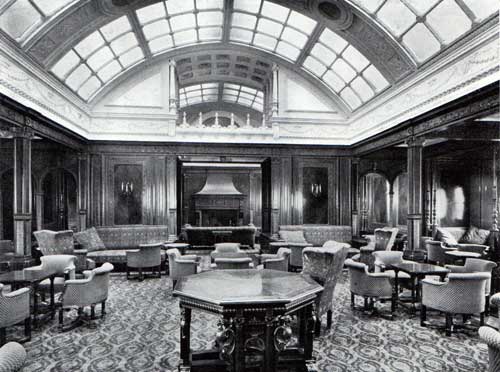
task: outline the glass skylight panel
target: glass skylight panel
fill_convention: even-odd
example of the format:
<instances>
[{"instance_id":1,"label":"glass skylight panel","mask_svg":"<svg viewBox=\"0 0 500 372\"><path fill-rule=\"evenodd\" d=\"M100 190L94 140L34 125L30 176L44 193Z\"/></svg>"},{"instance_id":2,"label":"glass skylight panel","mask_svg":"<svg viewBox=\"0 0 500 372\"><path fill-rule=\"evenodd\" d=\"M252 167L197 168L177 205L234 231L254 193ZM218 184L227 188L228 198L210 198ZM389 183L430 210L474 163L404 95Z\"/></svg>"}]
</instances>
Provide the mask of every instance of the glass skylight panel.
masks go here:
<instances>
[{"instance_id":1,"label":"glass skylight panel","mask_svg":"<svg viewBox=\"0 0 500 372\"><path fill-rule=\"evenodd\" d=\"M137 16L141 24L144 24L157 19L164 18L166 15L165 8L163 2L161 2L145 7L141 8L136 11Z\"/></svg>"},{"instance_id":2,"label":"glass skylight panel","mask_svg":"<svg viewBox=\"0 0 500 372\"><path fill-rule=\"evenodd\" d=\"M466 5L475 15L478 21L480 21L490 16L494 13L499 11L499 5L498 0L480 0L482 1L474 0L462 0Z\"/></svg>"},{"instance_id":3,"label":"glass skylight panel","mask_svg":"<svg viewBox=\"0 0 500 372\"><path fill-rule=\"evenodd\" d=\"M365 69L362 74L365 79L374 87L377 92L379 92L385 88L389 85L389 83L380 72L378 69L377 69L372 65Z\"/></svg>"},{"instance_id":4,"label":"glass skylight panel","mask_svg":"<svg viewBox=\"0 0 500 372\"><path fill-rule=\"evenodd\" d=\"M369 60L365 57L355 48L351 45L350 46L346 48L342 55L343 60L344 59L359 72L361 71L370 64Z\"/></svg>"},{"instance_id":5,"label":"glass skylight panel","mask_svg":"<svg viewBox=\"0 0 500 372\"><path fill-rule=\"evenodd\" d=\"M196 30L192 29L188 29L190 30L181 31L181 32L174 33L174 41L176 45L181 45L186 44L193 43L197 41L197 35Z\"/></svg>"},{"instance_id":6,"label":"glass skylight panel","mask_svg":"<svg viewBox=\"0 0 500 372\"><path fill-rule=\"evenodd\" d=\"M262 7L261 14L270 17L279 21L284 22L286 21L290 12L290 9L277 4L273 3L269 1L264 1Z\"/></svg>"},{"instance_id":7,"label":"glass skylight panel","mask_svg":"<svg viewBox=\"0 0 500 372\"><path fill-rule=\"evenodd\" d=\"M165 19L160 19L143 27L143 31L146 38L146 39L150 40L158 36L168 34L170 31L170 27L168 21Z\"/></svg>"},{"instance_id":8,"label":"glass skylight panel","mask_svg":"<svg viewBox=\"0 0 500 372\"><path fill-rule=\"evenodd\" d=\"M340 54L345 48L348 44L344 39L332 31L328 29L325 29L321 35L319 39L319 41L332 50L338 54Z\"/></svg>"},{"instance_id":9,"label":"glass skylight panel","mask_svg":"<svg viewBox=\"0 0 500 372\"><path fill-rule=\"evenodd\" d=\"M85 82L78 91L78 94L83 98L87 100L88 99L101 87L101 82L94 76L93 76Z\"/></svg>"},{"instance_id":10,"label":"glass skylight panel","mask_svg":"<svg viewBox=\"0 0 500 372\"><path fill-rule=\"evenodd\" d=\"M211 40L220 40L222 37L222 28L218 27L211 27L209 28L200 28L198 32L200 41Z\"/></svg>"},{"instance_id":11,"label":"glass skylight panel","mask_svg":"<svg viewBox=\"0 0 500 372\"><path fill-rule=\"evenodd\" d=\"M283 25L274 21L269 20L264 18L260 18L258 23L257 30L257 31L261 32L278 37L279 37L283 28Z\"/></svg>"},{"instance_id":12,"label":"glass skylight panel","mask_svg":"<svg viewBox=\"0 0 500 372\"><path fill-rule=\"evenodd\" d=\"M103 68L97 72L100 79L104 82L106 82L113 78L115 76L121 71L121 67L119 63L115 60L114 60Z\"/></svg>"},{"instance_id":13,"label":"glass skylight panel","mask_svg":"<svg viewBox=\"0 0 500 372\"><path fill-rule=\"evenodd\" d=\"M125 53L119 57L119 60L124 67L126 68L138 62L139 61L144 59L144 55L142 51L139 47L137 47Z\"/></svg>"},{"instance_id":14,"label":"glass skylight panel","mask_svg":"<svg viewBox=\"0 0 500 372\"><path fill-rule=\"evenodd\" d=\"M97 30L95 32L88 36L75 46L74 50L79 54L81 58L87 58L91 54L101 47L105 42L101 35Z\"/></svg>"},{"instance_id":15,"label":"glass skylight panel","mask_svg":"<svg viewBox=\"0 0 500 372\"><path fill-rule=\"evenodd\" d=\"M253 42L255 45L265 49L274 50L277 44L277 39L271 37L263 34L257 33L254 38Z\"/></svg>"},{"instance_id":16,"label":"glass skylight panel","mask_svg":"<svg viewBox=\"0 0 500 372\"><path fill-rule=\"evenodd\" d=\"M219 84L217 83L204 83L203 85L202 83L202 88L205 89L214 88L218 88Z\"/></svg>"},{"instance_id":17,"label":"glass skylight panel","mask_svg":"<svg viewBox=\"0 0 500 372\"><path fill-rule=\"evenodd\" d=\"M191 14L184 14L176 16L170 18L170 23L172 31L175 32L179 30L193 28L197 25L196 24L195 15L190 13Z\"/></svg>"},{"instance_id":18,"label":"glass skylight panel","mask_svg":"<svg viewBox=\"0 0 500 372\"><path fill-rule=\"evenodd\" d=\"M281 36L281 39L295 46L300 49L304 46L308 39L308 37L302 33L295 30L289 27L285 27Z\"/></svg>"},{"instance_id":19,"label":"glass skylight panel","mask_svg":"<svg viewBox=\"0 0 500 372\"><path fill-rule=\"evenodd\" d=\"M441 46L439 42L424 24L418 23L404 35L402 41L405 46L410 50L418 62L422 62L426 60L435 54L440 50Z\"/></svg>"},{"instance_id":20,"label":"glass skylight panel","mask_svg":"<svg viewBox=\"0 0 500 372\"><path fill-rule=\"evenodd\" d=\"M205 12L200 12L197 16L198 26L200 27L205 26L222 25L223 21L223 13L219 11L209 11Z\"/></svg>"},{"instance_id":21,"label":"glass skylight panel","mask_svg":"<svg viewBox=\"0 0 500 372\"><path fill-rule=\"evenodd\" d=\"M170 1L166 1L165 4L166 4L168 13L172 15L175 14L183 13L188 12L192 12L194 9L194 1L192 0L172 0Z\"/></svg>"},{"instance_id":22,"label":"glass skylight panel","mask_svg":"<svg viewBox=\"0 0 500 372\"><path fill-rule=\"evenodd\" d=\"M429 25L434 29L445 44L448 44L455 40L466 32L471 28L472 22L461 9L453 0L444 0L429 13L426 18Z\"/></svg>"},{"instance_id":23,"label":"glass skylight panel","mask_svg":"<svg viewBox=\"0 0 500 372\"><path fill-rule=\"evenodd\" d=\"M148 43L150 49L152 53L156 53L169 49L173 47L173 41L171 36L170 35L166 35L159 38L157 38L153 40Z\"/></svg>"},{"instance_id":24,"label":"glass skylight panel","mask_svg":"<svg viewBox=\"0 0 500 372\"><path fill-rule=\"evenodd\" d=\"M421 16L427 13L439 0L405 0L409 8L413 10L416 14ZM473 0L476 1L478 0Z\"/></svg>"},{"instance_id":25,"label":"glass skylight panel","mask_svg":"<svg viewBox=\"0 0 500 372\"><path fill-rule=\"evenodd\" d=\"M137 45L138 45L138 43L134 33L130 32L126 34L111 42L111 47L115 54L121 54L126 51Z\"/></svg>"},{"instance_id":26,"label":"glass skylight panel","mask_svg":"<svg viewBox=\"0 0 500 372\"><path fill-rule=\"evenodd\" d=\"M378 12L377 15L382 22L390 29L395 36L399 36L415 23L416 17L414 13L399 0L388 0L381 8Z\"/></svg>"},{"instance_id":27,"label":"glass skylight panel","mask_svg":"<svg viewBox=\"0 0 500 372\"><path fill-rule=\"evenodd\" d=\"M332 66L331 68L347 83L349 83L356 75L356 71L351 67L343 60L339 58L335 62Z\"/></svg>"},{"instance_id":28,"label":"glass skylight panel","mask_svg":"<svg viewBox=\"0 0 500 372\"><path fill-rule=\"evenodd\" d=\"M353 2L357 4L366 10L371 13L375 12L384 1L385 0L353 0Z\"/></svg>"},{"instance_id":29,"label":"glass skylight panel","mask_svg":"<svg viewBox=\"0 0 500 372\"><path fill-rule=\"evenodd\" d=\"M295 28L305 32L306 34L310 35L311 33L314 29L316 25L316 21L312 20L312 19L301 14L295 11L292 11L288 19L287 23L294 26Z\"/></svg>"},{"instance_id":30,"label":"glass skylight panel","mask_svg":"<svg viewBox=\"0 0 500 372\"><path fill-rule=\"evenodd\" d=\"M213 9L217 8L218 9L222 9L223 7L223 0L197 0L196 3L197 10L198 9Z\"/></svg>"},{"instance_id":31,"label":"glass skylight panel","mask_svg":"<svg viewBox=\"0 0 500 372\"><path fill-rule=\"evenodd\" d=\"M49 0L51 1L45 0L35 0L33 1L39 9L43 12L45 16L49 16L66 6L74 1L75 0Z\"/></svg>"},{"instance_id":32,"label":"glass skylight panel","mask_svg":"<svg viewBox=\"0 0 500 372\"><path fill-rule=\"evenodd\" d=\"M230 32L230 39L239 42L246 43L250 44L253 38L253 32L251 31L246 30L238 28L232 28Z\"/></svg>"},{"instance_id":33,"label":"glass skylight panel","mask_svg":"<svg viewBox=\"0 0 500 372\"><path fill-rule=\"evenodd\" d=\"M63 78L75 67L80 63L80 59L73 50L71 50L65 55L52 67L51 71L59 77Z\"/></svg>"},{"instance_id":34,"label":"glass skylight panel","mask_svg":"<svg viewBox=\"0 0 500 372\"><path fill-rule=\"evenodd\" d=\"M76 91L88 78L91 74L91 72L89 68L85 65L84 64L80 64L68 77L65 82L71 88Z\"/></svg>"},{"instance_id":35,"label":"glass skylight panel","mask_svg":"<svg viewBox=\"0 0 500 372\"><path fill-rule=\"evenodd\" d=\"M283 41L280 41L277 46L275 51L279 54L284 56L291 60L296 60L298 57L300 53L300 49L296 48L289 44Z\"/></svg>"},{"instance_id":36,"label":"glass skylight panel","mask_svg":"<svg viewBox=\"0 0 500 372\"><path fill-rule=\"evenodd\" d=\"M334 72L331 70L329 70L324 74L323 79L335 92L338 92L345 87L346 84L343 79L342 79Z\"/></svg>"},{"instance_id":37,"label":"glass skylight panel","mask_svg":"<svg viewBox=\"0 0 500 372\"><path fill-rule=\"evenodd\" d=\"M6 9L0 17L0 28L13 38L17 40L22 39L26 32L42 21L42 17L28 0L17 0Z\"/></svg>"},{"instance_id":38,"label":"glass skylight panel","mask_svg":"<svg viewBox=\"0 0 500 372\"><path fill-rule=\"evenodd\" d=\"M234 0L234 6L233 4L234 9L244 10L245 11L253 13L258 13L260 9L261 1L257 0Z\"/></svg>"},{"instance_id":39,"label":"glass skylight panel","mask_svg":"<svg viewBox=\"0 0 500 372\"><path fill-rule=\"evenodd\" d=\"M131 26L126 16L122 16L116 20L105 25L100 29L101 33L105 37L107 41L111 41L120 35L126 32L131 30Z\"/></svg>"},{"instance_id":40,"label":"glass skylight panel","mask_svg":"<svg viewBox=\"0 0 500 372\"><path fill-rule=\"evenodd\" d=\"M233 15L232 21L233 25L240 27L251 29L253 30L255 27L257 21L257 17L253 15L245 14L247 13L234 12Z\"/></svg>"},{"instance_id":41,"label":"glass skylight panel","mask_svg":"<svg viewBox=\"0 0 500 372\"><path fill-rule=\"evenodd\" d=\"M355 109L361 106L362 102L360 99L350 87L346 87L341 91L340 95L343 100L353 109Z\"/></svg>"},{"instance_id":42,"label":"glass skylight panel","mask_svg":"<svg viewBox=\"0 0 500 372\"><path fill-rule=\"evenodd\" d=\"M114 55L108 47L103 47L95 53L88 58L87 63L91 69L95 71L99 69L114 58Z\"/></svg>"},{"instance_id":43,"label":"glass skylight panel","mask_svg":"<svg viewBox=\"0 0 500 372\"><path fill-rule=\"evenodd\" d=\"M373 90L368 84L362 77L358 76L358 77L354 79L350 85L351 87L357 94L362 100L364 102L365 102L372 98L375 94Z\"/></svg>"}]
</instances>

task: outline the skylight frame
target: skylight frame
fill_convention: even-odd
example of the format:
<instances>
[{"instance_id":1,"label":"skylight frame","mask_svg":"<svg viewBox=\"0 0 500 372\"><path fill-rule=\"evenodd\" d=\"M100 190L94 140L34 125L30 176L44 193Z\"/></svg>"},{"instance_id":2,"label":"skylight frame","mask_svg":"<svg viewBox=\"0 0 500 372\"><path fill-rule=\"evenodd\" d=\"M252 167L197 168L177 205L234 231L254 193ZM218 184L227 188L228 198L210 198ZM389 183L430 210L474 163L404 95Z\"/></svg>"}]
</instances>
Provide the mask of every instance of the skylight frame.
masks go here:
<instances>
[{"instance_id":1,"label":"skylight frame","mask_svg":"<svg viewBox=\"0 0 500 372\"><path fill-rule=\"evenodd\" d=\"M145 36L148 48L153 56L160 54L175 48L203 43L218 42L222 41L224 24L224 2L221 0L213 0L212 3L219 3L220 6L214 8L211 4L207 7L199 7L200 0L188 0L193 3L193 8L187 8L181 11L171 14L169 8L168 2L164 1L138 9L135 11L139 21L139 24ZM166 22L168 29L166 32L158 33L151 37L147 36L151 32L145 32L157 22ZM159 10L159 4L161 4L162 13L160 16L144 20L144 16L140 15L147 12L146 9L155 7ZM183 27L176 28L171 25L179 17L187 17L186 16L193 17L194 22ZM219 22L212 22L200 24L201 19L208 14L216 14L219 13ZM188 39L184 42L179 42L185 34L194 31L196 36ZM159 42L160 40L167 41L163 48Z\"/></svg>"},{"instance_id":2,"label":"skylight frame","mask_svg":"<svg viewBox=\"0 0 500 372\"><path fill-rule=\"evenodd\" d=\"M261 90L241 84L233 83L223 83L222 88L222 94L221 99L225 102L236 104L251 108L262 113L263 111L264 94Z\"/></svg>"},{"instance_id":3,"label":"skylight frame","mask_svg":"<svg viewBox=\"0 0 500 372\"><path fill-rule=\"evenodd\" d=\"M183 87L179 89L179 108L184 108L196 104L208 103L217 102L219 99L219 88L222 83L216 82L212 82L208 83L202 83L194 84ZM216 94L211 92L215 90Z\"/></svg>"},{"instance_id":4,"label":"skylight frame","mask_svg":"<svg viewBox=\"0 0 500 372\"><path fill-rule=\"evenodd\" d=\"M62 81L74 92L84 100L88 102L102 89L114 79L137 64L145 60L145 56L140 46L139 41L127 16L124 15L110 22L98 29L75 45L57 63L52 66L51 71L56 77ZM89 39L96 37L102 42L95 49L91 49L88 54L83 54L79 50L81 45L87 44ZM92 73L75 85L67 84L78 70L85 71L82 66L86 67ZM68 56L77 57L78 62L68 69L58 72L58 66ZM112 58L105 61L95 66L92 61L101 52L105 52L112 55ZM104 29L114 24L119 24L120 21L126 26L117 32L113 32L111 37ZM100 85L92 92L88 92L84 95L85 89L93 78L96 78ZM130 34L133 40L130 39L129 45L117 46ZM130 59L129 63L125 63L133 53L137 54L134 58ZM112 70L112 66L119 66L119 69Z\"/></svg>"},{"instance_id":5,"label":"skylight frame","mask_svg":"<svg viewBox=\"0 0 500 372\"><path fill-rule=\"evenodd\" d=\"M259 6L252 9L254 10L240 8L236 0L233 9L233 19L229 27L229 41L232 43L248 45L268 51L295 63L300 55L302 48L306 45L314 30L318 26L318 22L291 9L265 0L259 2ZM311 24L307 32L302 29L289 22L292 16L298 17ZM243 25L233 23L235 14L238 19L251 17L256 20L250 29L247 24ZM273 7L287 13L283 13L278 17L270 15L273 12L263 12L264 7ZM297 44L292 41L294 38L287 36L290 33L300 35L303 39L302 43ZM277 32L272 34L273 24L277 28ZM236 38L238 34L243 36L245 33L247 37ZM284 53L285 50L296 52L294 53Z\"/></svg>"}]
</instances>

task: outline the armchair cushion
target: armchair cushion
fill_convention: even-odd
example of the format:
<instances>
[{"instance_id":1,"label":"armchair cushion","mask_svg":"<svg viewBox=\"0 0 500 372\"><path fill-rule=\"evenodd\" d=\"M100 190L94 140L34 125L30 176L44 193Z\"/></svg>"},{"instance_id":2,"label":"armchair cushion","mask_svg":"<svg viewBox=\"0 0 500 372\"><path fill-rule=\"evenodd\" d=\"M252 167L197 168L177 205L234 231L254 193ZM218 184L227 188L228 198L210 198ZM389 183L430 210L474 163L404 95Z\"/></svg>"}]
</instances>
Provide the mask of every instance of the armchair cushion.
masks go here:
<instances>
[{"instance_id":1,"label":"armchair cushion","mask_svg":"<svg viewBox=\"0 0 500 372\"><path fill-rule=\"evenodd\" d=\"M448 230L441 228L437 228L436 236L436 240L440 241L447 245L448 246L454 246L458 244L458 242L454 236Z\"/></svg>"},{"instance_id":2,"label":"armchair cushion","mask_svg":"<svg viewBox=\"0 0 500 372\"><path fill-rule=\"evenodd\" d=\"M279 230L279 234L280 238L287 242L292 243L296 243L307 244L307 242L304 236L304 234L302 230L298 230L294 231L290 230Z\"/></svg>"},{"instance_id":3,"label":"armchair cushion","mask_svg":"<svg viewBox=\"0 0 500 372\"><path fill-rule=\"evenodd\" d=\"M97 251L101 250L105 250L106 248L103 242L99 236L95 227L93 227L88 229L74 234L75 239L80 245L82 249L86 249L89 252Z\"/></svg>"},{"instance_id":4,"label":"armchair cushion","mask_svg":"<svg viewBox=\"0 0 500 372\"><path fill-rule=\"evenodd\" d=\"M461 243L480 244L483 245L487 244L487 241L490 233L488 230L482 229L477 228L479 227L474 226L470 226L465 233L458 242Z\"/></svg>"}]
</instances>

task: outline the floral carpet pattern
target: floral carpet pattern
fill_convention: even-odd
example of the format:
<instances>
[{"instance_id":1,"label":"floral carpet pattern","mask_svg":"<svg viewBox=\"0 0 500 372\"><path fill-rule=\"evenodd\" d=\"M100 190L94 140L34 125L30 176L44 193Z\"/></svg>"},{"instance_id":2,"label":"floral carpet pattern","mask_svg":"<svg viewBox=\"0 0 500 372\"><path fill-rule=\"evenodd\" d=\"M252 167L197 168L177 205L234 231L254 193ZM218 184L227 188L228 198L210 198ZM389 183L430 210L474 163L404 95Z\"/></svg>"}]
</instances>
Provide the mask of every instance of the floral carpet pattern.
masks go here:
<instances>
[{"instance_id":1,"label":"floral carpet pattern","mask_svg":"<svg viewBox=\"0 0 500 372\"><path fill-rule=\"evenodd\" d=\"M179 309L177 299L172 297L172 283L166 276L159 279L147 279L142 282L127 281L124 274L117 273L112 275L109 299L107 303L107 315L103 318L65 333L59 333L56 320L48 322L39 329L34 330L32 340L25 344L28 356L23 372L65 371L176 371L179 358ZM324 318L320 337L315 340L314 347L318 370L322 372L383 372L387 371L422 372L483 372L487 370L488 353L486 345L480 342L476 330L458 333L446 338L443 332L435 328L420 328L418 317L412 317L404 311L399 312L395 321L351 310L347 274L336 288L336 303L331 330L326 330ZM216 316L194 310L192 321L192 349L211 348L216 328ZM430 320L443 323L445 318L430 316ZM388 309L390 304L383 304L382 310ZM66 317L72 317L72 313L65 313Z\"/></svg>"}]
</instances>

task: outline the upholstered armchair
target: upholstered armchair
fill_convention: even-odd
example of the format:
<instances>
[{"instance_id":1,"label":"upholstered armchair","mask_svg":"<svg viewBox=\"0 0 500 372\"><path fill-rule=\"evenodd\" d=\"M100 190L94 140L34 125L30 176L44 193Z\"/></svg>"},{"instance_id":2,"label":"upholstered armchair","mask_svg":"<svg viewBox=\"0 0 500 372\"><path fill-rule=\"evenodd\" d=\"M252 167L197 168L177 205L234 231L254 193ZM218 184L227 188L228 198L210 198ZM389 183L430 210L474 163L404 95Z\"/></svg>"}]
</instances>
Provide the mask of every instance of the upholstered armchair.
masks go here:
<instances>
[{"instance_id":1,"label":"upholstered armchair","mask_svg":"<svg viewBox=\"0 0 500 372\"><path fill-rule=\"evenodd\" d=\"M161 251L163 244L161 243L155 243L151 244L140 244L137 250L126 250L127 268L127 279L131 279L130 273L131 269L139 272L138 276L133 278L135 279L144 280L144 275L143 270L150 268L152 271L152 275L154 275L154 269L157 270L156 276L161 278Z\"/></svg>"},{"instance_id":2,"label":"upholstered armchair","mask_svg":"<svg viewBox=\"0 0 500 372\"><path fill-rule=\"evenodd\" d=\"M21 369L25 362L27 354L24 347L20 344L16 342L10 342L0 347L0 371L5 372L13 372L21 370Z\"/></svg>"},{"instance_id":3,"label":"upholstered armchair","mask_svg":"<svg viewBox=\"0 0 500 372\"><path fill-rule=\"evenodd\" d=\"M290 249L288 248L281 247L276 254L260 254L260 261L265 269L269 269L281 271L288 271L290 253Z\"/></svg>"},{"instance_id":4,"label":"upholstered armchair","mask_svg":"<svg viewBox=\"0 0 500 372\"><path fill-rule=\"evenodd\" d=\"M427 261L434 264L443 265L450 260L446 255L446 252L458 250L456 247L447 247L441 241L425 240L425 249L427 252Z\"/></svg>"},{"instance_id":5,"label":"upholstered armchair","mask_svg":"<svg viewBox=\"0 0 500 372\"><path fill-rule=\"evenodd\" d=\"M63 292L65 280L75 278L75 263L76 257L72 255L61 254L59 255L43 256L40 258L41 264L37 266L26 268L23 270L30 271L37 270L46 271L51 270L55 271L56 275L54 279L54 293ZM50 279L45 279L39 283L38 290L44 293L48 293L50 290Z\"/></svg>"},{"instance_id":6,"label":"upholstered armchair","mask_svg":"<svg viewBox=\"0 0 500 372\"><path fill-rule=\"evenodd\" d=\"M210 265L212 269L220 270L237 269L249 269L254 267L252 260L249 256L245 258L216 258L214 263Z\"/></svg>"},{"instance_id":7,"label":"upholstered armchair","mask_svg":"<svg viewBox=\"0 0 500 372\"><path fill-rule=\"evenodd\" d=\"M104 263L103 265L92 270L83 272L84 278L67 280L64 284L64 289L62 297L61 306L59 313L59 326L61 330L68 330L79 324L82 319L83 309L86 306L90 306L91 310L90 320L95 318L95 304L101 304L101 316L105 316L105 303L108 297L109 281L109 274L114 268L112 264L108 263ZM70 308L78 307L78 319L71 324L69 328L64 328L64 310Z\"/></svg>"},{"instance_id":8,"label":"upholstered armchair","mask_svg":"<svg viewBox=\"0 0 500 372\"><path fill-rule=\"evenodd\" d=\"M6 293L3 292L3 284L0 284L0 346L5 344L6 340L6 328L17 324L24 320L25 334L27 340L31 340L30 299L30 291L27 287L19 289L18 290Z\"/></svg>"},{"instance_id":9,"label":"upholstered armchair","mask_svg":"<svg viewBox=\"0 0 500 372\"><path fill-rule=\"evenodd\" d=\"M485 299L484 295L487 281L492 277L489 273L478 272L480 273L452 273L448 274L447 279L443 282L427 278L422 281L422 297L421 320L421 326L426 326L426 309L431 308L445 313L446 319L446 335L450 336L453 330L453 315L457 314L465 315L480 314L480 325L484 324Z\"/></svg>"},{"instance_id":10,"label":"upholstered armchair","mask_svg":"<svg viewBox=\"0 0 500 372\"><path fill-rule=\"evenodd\" d=\"M388 269L391 265L396 264L408 262L412 262L414 261L403 260L403 252L399 251L376 251L372 253L374 260L374 272L384 272L389 275L393 278L395 275L393 270ZM410 278L409 274L402 272L398 272L398 278L408 279Z\"/></svg>"},{"instance_id":11,"label":"upholstered armchair","mask_svg":"<svg viewBox=\"0 0 500 372\"><path fill-rule=\"evenodd\" d=\"M483 326L479 328L479 335L480 339L488 345L489 361L489 365L488 372L496 372L500 371L500 332L499 332L493 328L487 326Z\"/></svg>"},{"instance_id":12,"label":"upholstered armchair","mask_svg":"<svg viewBox=\"0 0 500 372\"><path fill-rule=\"evenodd\" d=\"M343 266L349 250L348 246L339 246L335 247L323 247L319 248L313 247L304 248L303 253L303 269L302 274L311 276L317 282L325 288L317 298L316 305L316 313L317 319L315 327L315 333L319 336L321 324L321 318L323 314L327 313L327 328L331 329L334 291L338 280L341 275Z\"/></svg>"},{"instance_id":13,"label":"upholstered armchair","mask_svg":"<svg viewBox=\"0 0 500 372\"><path fill-rule=\"evenodd\" d=\"M445 266L453 273L466 273L483 272L491 274L493 269L498 266L495 262L481 259L470 258L466 258L464 266L450 265ZM489 304L491 288L491 278L486 281L485 292L485 304L486 302L485 311L485 315L488 316L489 314Z\"/></svg>"},{"instance_id":14,"label":"upholstered armchair","mask_svg":"<svg viewBox=\"0 0 500 372\"><path fill-rule=\"evenodd\" d=\"M383 272L374 273L368 272L368 266L361 262L357 262L351 259L346 259L345 264L349 271L351 298L351 307L355 309L355 296L360 296L364 298L364 310L375 310L374 305L374 301L385 300L391 300L391 320L395 309L395 299L393 296L393 289L391 281L391 274Z\"/></svg>"},{"instance_id":15,"label":"upholstered armchair","mask_svg":"<svg viewBox=\"0 0 500 372\"><path fill-rule=\"evenodd\" d=\"M216 258L245 258L249 257L247 253L240 249L240 243L235 243L229 242L227 243L216 243L214 246L215 250L210 253L212 263Z\"/></svg>"},{"instance_id":16,"label":"upholstered armchair","mask_svg":"<svg viewBox=\"0 0 500 372\"><path fill-rule=\"evenodd\" d=\"M173 282L173 287L175 287L176 282L182 277L194 274L196 274L198 266L200 259L200 257L196 255L186 255L182 256L177 248L167 249L166 253L168 257L169 267L169 275Z\"/></svg>"},{"instance_id":17,"label":"upholstered armchair","mask_svg":"<svg viewBox=\"0 0 500 372\"><path fill-rule=\"evenodd\" d=\"M398 231L398 228L391 228L386 227L380 228L374 230L374 235L370 235L366 236L370 242L367 245L360 248L360 254L359 261L367 264L370 268L373 266L374 260L372 253L376 251L388 251L392 250Z\"/></svg>"},{"instance_id":18,"label":"upholstered armchair","mask_svg":"<svg viewBox=\"0 0 500 372\"><path fill-rule=\"evenodd\" d=\"M87 257L88 250L84 249L74 249L74 236L72 230L56 231L44 230L32 232L37 241L39 250L43 256L67 254L76 256L75 264L77 272L81 272L84 270L95 268L95 262Z\"/></svg>"}]
</instances>

